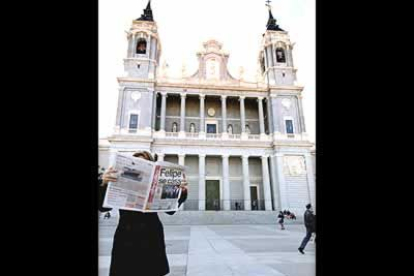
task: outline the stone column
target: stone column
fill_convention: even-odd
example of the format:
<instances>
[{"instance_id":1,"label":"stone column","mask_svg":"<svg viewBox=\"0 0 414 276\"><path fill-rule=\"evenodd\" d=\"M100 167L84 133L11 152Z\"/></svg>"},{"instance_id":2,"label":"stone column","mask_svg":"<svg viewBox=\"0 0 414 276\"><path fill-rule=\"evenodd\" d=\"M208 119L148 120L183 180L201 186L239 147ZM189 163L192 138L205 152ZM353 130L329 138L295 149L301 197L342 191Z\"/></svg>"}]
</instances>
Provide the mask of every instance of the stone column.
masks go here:
<instances>
[{"instance_id":1,"label":"stone column","mask_svg":"<svg viewBox=\"0 0 414 276\"><path fill-rule=\"evenodd\" d=\"M153 111L152 118L152 127L153 131L155 131L156 123L157 104L157 94L158 96L157 92L154 91L153 94L153 106L152 113Z\"/></svg>"},{"instance_id":2,"label":"stone column","mask_svg":"<svg viewBox=\"0 0 414 276\"><path fill-rule=\"evenodd\" d=\"M185 154L179 154L178 157L178 164L184 166L185 164Z\"/></svg>"},{"instance_id":3,"label":"stone column","mask_svg":"<svg viewBox=\"0 0 414 276\"><path fill-rule=\"evenodd\" d=\"M273 133L272 122L271 102L269 97L266 98L267 105L267 109L268 123L269 134L272 134Z\"/></svg>"},{"instance_id":4,"label":"stone column","mask_svg":"<svg viewBox=\"0 0 414 276\"><path fill-rule=\"evenodd\" d=\"M293 68L294 67L293 62L292 52L293 48L290 44L289 46L288 44L287 48L286 52L287 50L288 62L289 62L288 65L289 66ZM293 70L292 71L293 73Z\"/></svg>"},{"instance_id":5,"label":"stone column","mask_svg":"<svg viewBox=\"0 0 414 276\"><path fill-rule=\"evenodd\" d=\"M152 43L151 39L151 35L147 35L146 39L147 45L147 49L146 54L147 54L149 59L154 59L152 58L153 54L152 47L151 43Z\"/></svg>"},{"instance_id":6,"label":"stone column","mask_svg":"<svg viewBox=\"0 0 414 276\"><path fill-rule=\"evenodd\" d=\"M302 101L302 97L300 94L298 97L297 95L297 100L299 112L300 119L301 133L306 133L305 123L304 119L303 110Z\"/></svg>"},{"instance_id":7,"label":"stone column","mask_svg":"<svg viewBox=\"0 0 414 276\"><path fill-rule=\"evenodd\" d=\"M284 173L283 168L284 164L283 159L283 154L281 153L277 153L275 154L276 160L277 173L280 199L280 206L279 206L281 210L288 209L290 208L288 201L287 191L286 186Z\"/></svg>"},{"instance_id":8,"label":"stone column","mask_svg":"<svg viewBox=\"0 0 414 276\"><path fill-rule=\"evenodd\" d=\"M205 95L201 94L199 95L200 99L200 129L199 131L200 137L205 137L205 112L204 108L205 100Z\"/></svg>"},{"instance_id":9,"label":"stone column","mask_svg":"<svg viewBox=\"0 0 414 276\"><path fill-rule=\"evenodd\" d=\"M160 127L160 131L165 132L165 127L166 111L167 97L167 93L163 92L160 94L162 95L161 110L161 118Z\"/></svg>"},{"instance_id":10,"label":"stone column","mask_svg":"<svg viewBox=\"0 0 414 276\"><path fill-rule=\"evenodd\" d=\"M305 156L305 164L307 176L307 180L309 189L310 197L310 202L315 209L316 207L316 198L315 181L314 177L313 168L312 158L310 153L306 153Z\"/></svg>"},{"instance_id":11,"label":"stone column","mask_svg":"<svg viewBox=\"0 0 414 276\"><path fill-rule=\"evenodd\" d=\"M137 34L136 32L133 36L133 45L132 49L133 47L132 57L135 57L136 53L137 42L138 40Z\"/></svg>"},{"instance_id":12,"label":"stone column","mask_svg":"<svg viewBox=\"0 0 414 276\"><path fill-rule=\"evenodd\" d=\"M250 187L249 170L248 157L247 155L243 155L242 158L243 178L244 206L244 210L251 210L251 204Z\"/></svg>"},{"instance_id":13,"label":"stone column","mask_svg":"<svg viewBox=\"0 0 414 276\"><path fill-rule=\"evenodd\" d=\"M273 130L274 138L278 138L277 137L280 133L279 115L277 112L277 95L271 95L271 108L272 112Z\"/></svg>"},{"instance_id":14,"label":"stone column","mask_svg":"<svg viewBox=\"0 0 414 276\"><path fill-rule=\"evenodd\" d=\"M271 54L273 62L273 65L276 65L277 63L276 57L275 46L274 44L271 44Z\"/></svg>"},{"instance_id":15,"label":"stone column","mask_svg":"<svg viewBox=\"0 0 414 276\"><path fill-rule=\"evenodd\" d=\"M262 161L262 171L263 185L265 204L265 209L266 211L270 211L272 210L271 195L271 190L269 178L268 160L268 156L263 156L261 157Z\"/></svg>"},{"instance_id":16,"label":"stone column","mask_svg":"<svg viewBox=\"0 0 414 276\"><path fill-rule=\"evenodd\" d=\"M179 136L181 137L185 137L185 113L186 99L186 95L185 93L181 93L181 105L180 122L180 131Z\"/></svg>"},{"instance_id":17,"label":"stone column","mask_svg":"<svg viewBox=\"0 0 414 276\"><path fill-rule=\"evenodd\" d=\"M120 131L122 127L122 116L124 101L124 96L125 86L124 88L123 86L119 88L119 95L118 100L117 115L116 120L115 133L120 133Z\"/></svg>"},{"instance_id":18,"label":"stone column","mask_svg":"<svg viewBox=\"0 0 414 276\"><path fill-rule=\"evenodd\" d=\"M185 164L185 154L179 154L178 157L178 161L179 165L180 165L184 166ZM186 203L182 203L179 209L180 210L184 210L184 204ZM187 180L188 182L188 179Z\"/></svg>"},{"instance_id":19,"label":"stone column","mask_svg":"<svg viewBox=\"0 0 414 276\"><path fill-rule=\"evenodd\" d=\"M164 153L160 153L156 155L158 156L157 161L164 161Z\"/></svg>"},{"instance_id":20,"label":"stone column","mask_svg":"<svg viewBox=\"0 0 414 276\"><path fill-rule=\"evenodd\" d=\"M281 207L280 200L280 195L278 182L276 174L277 170L277 168L275 160L275 156L270 156L270 171L271 181L273 189L273 203L275 210L281 210L280 205Z\"/></svg>"},{"instance_id":21,"label":"stone column","mask_svg":"<svg viewBox=\"0 0 414 276\"><path fill-rule=\"evenodd\" d=\"M221 97L222 105L222 138L226 138L228 137L227 126L227 117L226 100L227 96L226 95L222 95Z\"/></svg>"},{"instance_id":22,"label":"stone column","mask_svg":"<svg viewBox=\"0 0 414 276\"><path fill-rule=\"evenodd\" d=\"M199 157L199 210L205 210L206 199L205 198L205 159L206 155L204 154L200 154Z\"/></svg>"},{"instance_id":23,"label":"stone column","mask_svg":"<svg viewBox=\"0 0 414 276\"><path fill-rule=\"evenodd\" d=\"M247 134L245 128L246 123L245 122L245 106L244 104L245 96L240 96L240 108L241 126L241 138L243 139L247 139Z\"/></svg>"},{"instance_id":24,"label":"stone column","mask_svg":"<svg viewBox=\"0 0 414 276\"><path fill-rule=\"evenodd\" d=\"M260 134L261 138L265 138L265 131L264 120L263 103L263 97L258 97L257 102L258 100L258 108L259 118Z\"/></svg>"},{"instance_id":25,"label":"stone column","mask_svg":"<svg viewBox=\"0 0 414 276\"><path fill-rule=\"evenodd\" d=\"M223 172L223 200L224 210L228 211L228 210L232 209L230 207L230 192L229 173L229 155L222 155L222 162L223 168L222 166Z\"/></svg>"},{"instance_id":26,"label":"stone column","mask_svg":"<svg viewBox=\"0 0 414 276\"><path fill-rule=\"evenodd\" d=\"M133 57L133 48L134 36L132 33L130 36L129 34L128 43L128 52L127 57L129 58Z\"/></svg>"}]
</instances>

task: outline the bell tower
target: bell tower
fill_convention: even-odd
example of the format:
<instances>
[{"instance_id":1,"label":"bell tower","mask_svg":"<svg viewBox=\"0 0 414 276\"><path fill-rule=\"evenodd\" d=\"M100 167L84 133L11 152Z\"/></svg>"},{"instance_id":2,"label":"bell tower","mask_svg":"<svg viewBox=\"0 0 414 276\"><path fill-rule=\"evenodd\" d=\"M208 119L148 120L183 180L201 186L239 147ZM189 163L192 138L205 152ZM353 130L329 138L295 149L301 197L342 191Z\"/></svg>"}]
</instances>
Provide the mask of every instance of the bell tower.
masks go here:
<instances>
[{"instance_id":1,"label":"bell tower","mask_svg":"<svg viewBox=\"0 0 414 276\"><path fill-rule=\"evenodd\" d=\"M156 78L156 70L158 65L161 52L161 46L159 40L156 23L154 19L151 7L151 1L149 1L146 8L144 9L144 13L138 18L132 21L132 25L127 35L128 43L127 57L124 60L124 69L127 76L128 77L143 79L150 79L152 80Z\"/></svg>"},{"instance_id":2,"label":"bell tower","mask_svg":"<svg viewBox=\"0 0 414 276\"><path fill-rule=\"evenodd\" d=\"M292 54L293 45L290 40L288 32L282 29L277 25L277 21L273 16L269 1L267 1L268 3L269 16L265 32L263 35L259 57L260 66L262 75L264 75L265 81L271 86L281 86L294 85L294 81L296 80L296 68L294 70Z\"/></svg>"},{"instance_id":3,"label":"bell tower","mask_svg":"<svg viewBox=\"0 0 414 276\"><path fill-rule=\"evenodd\" d=\"M132 21L132 25L127 35L128 45L127 54L124 60L124 67L125 75L118 78L119 86L118 106L114 134L124 134L143 137L151 135L154 123L156 98L155 87L156 73L161 51L161 47L157 30L157 26L151 8L151 1L149 1L142 16ZM150 144L146 144L144 148L148 148Z\"/></svg>"}]
</instances>

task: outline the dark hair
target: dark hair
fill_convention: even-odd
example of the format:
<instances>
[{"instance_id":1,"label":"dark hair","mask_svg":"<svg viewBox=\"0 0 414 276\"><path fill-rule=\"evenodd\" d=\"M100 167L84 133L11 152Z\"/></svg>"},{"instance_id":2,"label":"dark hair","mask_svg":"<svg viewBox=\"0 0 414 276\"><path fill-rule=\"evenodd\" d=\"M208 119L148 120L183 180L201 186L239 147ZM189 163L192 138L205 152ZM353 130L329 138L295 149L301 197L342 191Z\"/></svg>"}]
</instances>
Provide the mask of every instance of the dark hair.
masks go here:
<instances>
[{"instance_id":1,"label":"dark hair","mask_svg":"<svg viewBox=\"0 0 414 276\"><path fill-rule=\"evenodd\" d=\"M306 207L306 209L310 209L312 207L311 204L307 204Z\"/></svg>"},{"instance_id":2,"label":"dark hair","mask_svg":"<svg viewBox=\"0 0 414 276\"><path fill-rule=\"evenodd\" d=\"M140 151L133 154L134 157L143 157L141 158L154 162L158 161L157 160L157 156L155 153L153 157L150 152L146 151Z\"/></svg>"}]
</instances>

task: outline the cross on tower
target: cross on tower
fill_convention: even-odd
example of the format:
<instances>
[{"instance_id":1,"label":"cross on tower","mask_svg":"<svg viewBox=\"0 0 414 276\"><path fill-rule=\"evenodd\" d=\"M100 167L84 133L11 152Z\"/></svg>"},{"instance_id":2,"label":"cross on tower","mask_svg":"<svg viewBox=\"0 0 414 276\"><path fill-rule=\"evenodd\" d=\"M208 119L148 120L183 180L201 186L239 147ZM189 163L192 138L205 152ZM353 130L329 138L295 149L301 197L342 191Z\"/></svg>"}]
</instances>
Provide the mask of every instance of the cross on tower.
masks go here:
<instances>
[{"instance_id":1,"label":"cross on tower","mask_svg":"<svg viewBox=\"0 0 414 276\"><path fill-rule=\"evenodd\" d=\"M266 1L267 4L265 5L269 6L271 2L271 0L266 0Z\"/></svg>"}]
</instances>

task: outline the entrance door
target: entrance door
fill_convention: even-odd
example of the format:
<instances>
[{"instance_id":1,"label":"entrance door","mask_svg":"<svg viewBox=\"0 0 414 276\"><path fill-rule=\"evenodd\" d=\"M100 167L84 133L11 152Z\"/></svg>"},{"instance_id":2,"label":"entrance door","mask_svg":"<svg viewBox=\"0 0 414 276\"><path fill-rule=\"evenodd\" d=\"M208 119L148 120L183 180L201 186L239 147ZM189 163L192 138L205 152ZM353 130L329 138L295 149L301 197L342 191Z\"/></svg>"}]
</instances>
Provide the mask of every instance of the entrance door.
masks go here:
<instances>
[{"instance_id":1,"label":"entrance door","mask_svg":"<svg viewBox=\"0 0 414 276\"><path fill-rule=\"evenodd\" d=\"M258 203L259 205L258 197L258 193L257 186L250 186L251 202L251 210L257 210L259 209Z\"/></svg>"},{"instance_id":2,"label":"entrance door","mask_svg":"<svg viewBox=\"0 0 414 276\"><path fill-rule=\"evenodd\" d=\"M220 185L219 180L206 180L206 210L220 210Z\"/></svg>"}]
</instances>

